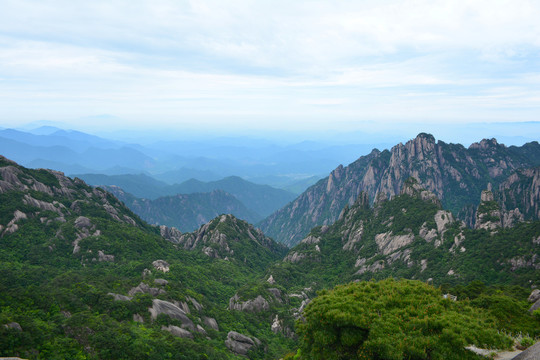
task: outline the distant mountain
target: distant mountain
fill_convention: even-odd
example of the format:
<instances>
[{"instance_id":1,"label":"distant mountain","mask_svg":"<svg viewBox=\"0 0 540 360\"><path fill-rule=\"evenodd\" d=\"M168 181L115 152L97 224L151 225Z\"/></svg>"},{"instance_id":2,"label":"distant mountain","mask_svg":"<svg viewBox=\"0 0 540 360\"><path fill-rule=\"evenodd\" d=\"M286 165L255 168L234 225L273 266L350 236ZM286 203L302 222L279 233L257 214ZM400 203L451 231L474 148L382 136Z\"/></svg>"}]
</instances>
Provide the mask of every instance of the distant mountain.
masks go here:
<instances>
[{"instance_id":1,"label":"distant mountain","mask_svg":"<svg viewBox=\"0 0 540 360\"><path fill-rule=\"evenodd\" d=\"M231 176L220 180L205 183L194 179L191 179L179 185L173 185L167 190L176 193L188 194L198 192L209 192L215 190L222 190L233 195L250 209L263 216L267 216L292 200L296 197L293 193L283 190L274 188L267 185L254 184L237 176Z\"/></svg>"},{"instance_id":2,"label":"distant mountain","mask_svg":"<svg viewBox=\"0 0 540 360\"><path fill-rule=\"evenodd\" d=\"M376 149L346 167L341 165L332 172L329 177L321 180L304 192L295 200L260 223L261 229L270 236L290 246L295 245L315 226L332 224L336 220L345 205L352 204L361 192L366 192L372 202L379 196L394 196L398 194L405 180L411 176L417 178L424 187L437 195L441 200L444 207L456 213L468 205L477 205L481 192L490 182L495 187L506 179L511 173L520 168L527 168L540 165L540 144L533 142L519 147L513 146L507 147L499 143L494 139L473 143L468 149L459 144L447 144L441 141L436 142L432 135L422 133L405 144L398 144L390 150L380 151Z\"/></svg>"},{"instance_id":3,"label":"distant mountain","mask_svg":"<svg viewBox=\"0 0 540 360\"><path fill-rule=\"evenodd\" d=\"M180 184L168 185L149 176L141 174L137 175L121 175L109 176L98 174L80 174L76 176L93 185L114 185L119 187L126 192L138 197L153 200L163 196L171 196L179 194L207 193L217 190L222 190L234 196L248 209L253 213L260 214L255 217L250 217L251 220L268 215L280 208L295 198L295 194L280 189L276 189L266 185L255 184L236 176L228 177L217 181L209 182L205 182L194 179L190 179ZM245 216L246 212L241 214Z\"/></svg>"},{"instance_id":4,"label":"distant mountain","mask_svg":"<svg viewBox=\"0 0 540 360\"><path fill-rule=\"evenodd\" d=\"M150 176L143 174L133 174L111 175L86 173L73 175L83 180L87 183L94 186L116 186L120 188L124 191L138 198L155 199L161 196L172 195L164 189L170 186L163 182L157 180Z\"/></svg>"},{"instance_id":5,"label":"distant mountain","mask_svg":"<svg viewBox=\"0 0 540 360\"><path fill-rule=\"evenodd\" d=\"M157 225L164 225L177 228L183 232L193 231L217 216L223 214L232 214L241 219L254 223L261 219L261 216L246 208L244 204L235 197L221 190L217 190L207 193L179 194L171 196L160 197L154 200L137 198L115 186L105 187L124 203L129 208L147 222Z\"/></svg>"}]
</instances>

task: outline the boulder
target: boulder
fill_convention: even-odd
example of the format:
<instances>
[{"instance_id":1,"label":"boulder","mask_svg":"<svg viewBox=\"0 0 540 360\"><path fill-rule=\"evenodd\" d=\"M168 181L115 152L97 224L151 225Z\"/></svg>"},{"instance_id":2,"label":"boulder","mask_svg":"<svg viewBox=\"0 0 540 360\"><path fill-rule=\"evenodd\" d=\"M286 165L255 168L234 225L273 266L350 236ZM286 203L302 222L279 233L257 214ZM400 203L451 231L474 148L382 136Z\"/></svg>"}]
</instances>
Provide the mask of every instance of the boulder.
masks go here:
<instances>
[{"instance_id":1,"label":"boulder","mask_svg":"<svg viewBox=\"0 0 540 360\"><path fill-rule=\"evenodd\" d=\"M540 299L540 290L538 289L534 289L536 290L533 290L528 298L528 301L533 303Z\"/></svg>"},{"instance_id":2,"label":"boulder","mask_svg":"<svg viewBox=\"0 0 540 360\"><path fill-rule=\"evenodd\" d=\"M79 216L75 221L74 226L78 229L90 228L92 226L91 222L89 218L83 216Z\"/></svg>"},{"instance_id":3,"label":"boulder","mask_svg":"<svg viewBox=\"0 0 540 360\"><path fill-rule=\"evenodd\" d=\"M225 342L226 347L234 353L238 355L246 356L249 351L252 347L260 344L260 341L254 337L253 339L247 336L234 331L230 331L227 336L227 340Z\"/></svg>"},{"instance_id":4,"label":"boulder","mask_svg":"<svg viewBox=\"0 0 540 360\"><path fill-rule=\"evenodd\" d=\"M156 270L164 272L168 272L169 270L169 265L166 261L162 260L155 260L152 264Z\"/></svg>"},{"instance_id":5,"label":"boulder","mask_svg":"<svg viewBox=\"0 0 540 360\"><path fill-rule=\"evenodd\" d=\"M162 289L158 288L153 288L146 284L142 282L138 285L138 286L131 289L128 293L131 297L138 293L144 293L149 294L153 296L155 296L166 293L166 291Z\"/></svg>"},{"instance_id":6,"label":"boulder","mask_svg":"<svg viewBox=\"0 0 540 360\"><path fill-rule=\"evenodd\" d=\"M189 332L189 331L177 326L172 325L166 326L168 327L162 326L161 329L169 332L173 335L178 337L187 338L193 339L193 334Z\"/></svg>"},{"instance_id":7,"label":"boulder","mask_svg":"<svg viewBox=\"0 0 540 360\"><path fill-rule=\"evenodd\" d=\"M159 285L164 286L168 284L168 281L164 279L156 279L155 278L154 283Z\"/></svg>"},{"instance_id":8,"label":"boulder","mask_svg":"<svg viewBox=\"0 0 540 360\"><path fill-rule=\"evenodd\" d=\"M258 312L269 309L270 305L267 300L260 295L255 298L256 299L252 299L245 301L241 302L237 293L235 296L229 299L229 310L234 310L252 312Z\"/></svg>"},{"instance_id":9,"label":"boulder","mask_svg":"<svg viewBox=\"0 0 540 360\"><path fill-rule=\"evenodd\" d=\"M217 321L213 318L207 317L203 317L203 323L207 326L216 331L219 331L219 327Z\"/></svg>"},{"instance_id":10,"label":"boulder","mask_svg":"<svg viewBox=\"0 0 540 360\"><path fill-rule=\"evenodd\" d=\"M540 309L540 299L539 299L530 307L529 312L531 313L538 309Z\"/></svg>"},{"instance_id":11,"label":"boulder","mask_svg":"<svg viewBox=\"0 0 540 360\"><path fill-rule=\"evenodd\" d=\"M540 342L537 343L531 346L524 351L517 355L516 357L512 358L512 360L536 360L540 359Z\"/></svg>"},{"instance_id":12,"label":"boulder","mask_svg":"<svg viewBox=\"0 0 540 360\"><path fill-rule=\"evenodd\" d=\"M193 298L189 296L187 296L186 299L189 300L197 311L201 311L203 310L203 306L199 303Z\"/></svg>"},{"instance_id":13,"label":"boulder","mask_svg":"<svg viewBox=\"0 0 540 360\"><path fill-rule=\"evenodd\" d=\"M174 304L170 302L162 300L157 299L153 299L152 306L149 311L153 320L157 319L158 315L164 314L174 319L178 320L182 322L182 327L187 328L191 330L195 330L194 323L189 319L184 311Z\"/></svg>"},{"instance_id":14,"label":"boulder","mask_svg":"<svg viewBox=\"0 0 540 360\"><path fill-rule=\"evenodd\" d=\"M101 250L99 250L98 253L98 260L101 262L105 261L106 262L114 262L114 255L110 255L106 254Z\"/></svg>"},{"instance_id":15,"label":"boulder","mask_svg":"<svg viewBox=\"0 0 540 360\"><path fill-rule=\"evenodd\" d=\"M23 330L20 324L16 322L10 322L10 323L3 325L8 329L14 329L14 330L22 332Z\"/></svg>"}]
</instances>

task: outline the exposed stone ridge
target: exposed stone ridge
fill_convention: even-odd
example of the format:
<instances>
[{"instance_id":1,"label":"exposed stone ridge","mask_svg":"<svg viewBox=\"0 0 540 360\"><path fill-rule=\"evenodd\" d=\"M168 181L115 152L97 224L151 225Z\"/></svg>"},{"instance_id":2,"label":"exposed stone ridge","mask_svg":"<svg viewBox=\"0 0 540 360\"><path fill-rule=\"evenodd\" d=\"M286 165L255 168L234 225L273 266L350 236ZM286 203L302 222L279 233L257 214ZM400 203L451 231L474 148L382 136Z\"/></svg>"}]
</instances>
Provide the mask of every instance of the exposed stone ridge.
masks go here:
<instances>
[{"instance_id":1,"label":"exposed stone ridge","mask_svg":"<svg viewBox=\"0 0 540 360\"><path fill-rule=\"evenodd\" d=\"M481 197L481 202L478 207L476 215L475 228L478 229L494 230L497 228L502 227L501 212L498 203L494 201L494 197L492 191L488 190L483 190Z\"/></svg>"},{"instance_id":2,"label":"exposed stone ridge","mask_svg":"<svg viewBox=\"0 0 540 360\"><path fill-rule=\"evenodd\" d=\"M473 144L468 149L459 144L447 144L441 141L436 142L432 135L422 133L404 144L398 144L389 151L374 150L346 167L340 165L326 178L309 188L295 200L264 220L260 225L265 233L290 246L295 245L306 236L312 228L318 225L329 225L337 220L342 209L347 205L352 205L362 191L366 192L372 201L377 198L391 197L399 194L405 181L411 177L418 179L421 187L432 193L453 211L457 213L469 201L476 206L482 190L486 188L489 181L498 184L507 176L519 168L535 166L533 157L528 157L523 149L515 147L508 148L492 139ZM531 143L527 151L540 151L540 145Z\"/></svg>"},{"instance_id":3,"label":"exposed stone ridge","mask_svg":"<svg viewBox=\"0 0 540 360\"><path fill-rule=\"evenodd\" d=\"M229 305L228 309L233 310L251 312L258 312L267 310L271 307L269 303L263 296L259 295L254 299L250 299L242 302L238 294L234 294L236 295L229 299Z\"/></svg>"},{"instance_id":4,"label":"exposed stone ridge","mask_svg":"<svg viewBox=\"0 0 540 360\"><path fill-rule=\"evenodd\" d=\"M119 201L101 189L94 189L87 185L82 180L68 178L61 172L45 169L26 169L0 155L0 194L9 191L17 191L22 192L22 203L36 210L25 214L28 218L46 211L58 213L57 221L66 222L65 217L75 214L80 214L82 205L101 206L113 220L120 222L137 225L135 219L125 214L131 212ZM35 192L43 194L43 198L37 196ZM42 222L46 222L45 218Z\"/></svg>"},{"instance_id":5,"label":"exposed stone ridge","mask_svg":"<svg viewBox=\"0 0 540 360\"><path fill-rule=\"evenodd\" d=\"M540 167L519 170L511 175L499 186L498 191L502 210L509 212L518 209L525 220L540 219Z\"/></svg>"},{"instance_id":6,"label":"exposed stone ridge","mask_svg":"<svg viewBox=\"0 0 540 360\"><path fill-rule=\"evenodd\" d=\"M256 228L244 221L238 219L229 213L218 217L208 223L203 225L197 230L191 233L180 234L180 232L173 228L160 228L161 233L165 234L165 238L178 244L187 250L192 250L199 249L209 257L227 259L235 254L235 245L240 241L249 241L253 246L265 248L272 252L280 251L283 247L264 235L260 229Z\"/></svg>"}]
</instances>

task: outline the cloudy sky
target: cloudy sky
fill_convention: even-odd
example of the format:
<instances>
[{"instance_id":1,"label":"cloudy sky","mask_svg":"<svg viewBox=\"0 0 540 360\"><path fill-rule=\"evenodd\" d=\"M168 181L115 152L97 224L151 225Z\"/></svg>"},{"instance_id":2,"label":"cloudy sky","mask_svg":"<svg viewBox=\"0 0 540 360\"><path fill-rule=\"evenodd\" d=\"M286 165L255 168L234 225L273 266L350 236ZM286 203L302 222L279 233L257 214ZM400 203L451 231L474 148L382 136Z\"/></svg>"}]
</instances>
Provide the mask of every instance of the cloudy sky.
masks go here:
<instances>
[{"instance_id":1,"label":"cloudy sky","mask_svg":"<svg viewBox=\"0 0 540 360\"><path fill-rule=\"evenodd\" d=\"M456 128L464 124L511 124L517 135L539 137L530 133L530 123L540 121L540 2L536 0L427 0L395 1L375 0L337 1L225 0L205 1L160 0L52 1L0 0L0 126L7 127L44 119L63 122L82 129L99 128L141 128L276 131L355 131L362 130Z\"/></svg>"}]
</instances>

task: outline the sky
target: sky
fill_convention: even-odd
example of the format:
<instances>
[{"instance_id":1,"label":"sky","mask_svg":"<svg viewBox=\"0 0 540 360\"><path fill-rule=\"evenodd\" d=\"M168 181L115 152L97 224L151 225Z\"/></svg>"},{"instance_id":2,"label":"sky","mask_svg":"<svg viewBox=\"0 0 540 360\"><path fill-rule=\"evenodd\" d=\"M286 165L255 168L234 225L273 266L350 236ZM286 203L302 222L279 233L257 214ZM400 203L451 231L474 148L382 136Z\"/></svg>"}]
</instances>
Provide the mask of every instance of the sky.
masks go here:
<instances>
[{"instance_id":1,"label":"sky","mask_svg":"<svg viewBox=\"0 0 540 360\"><path fill-rule=\"evenodd\" d=\"M16 127L42 120L57 122L76 129L99 131L119 131L123 129L204 132L279 134L284 133L316 133L411 134L426 130L444 136L465 137L463 129L476 129L477 133L501 133L523 139L539 139L540 128L540 0L410 0L405 1L369 0L341 1L224 0L206 1L158 0L54 1L0 0L0 127Z\"/></svg>"}]
</instances>

